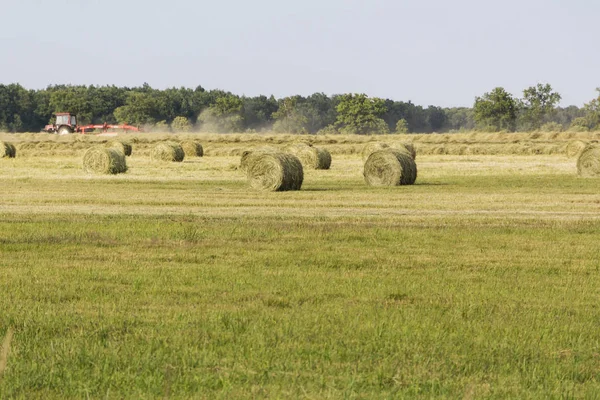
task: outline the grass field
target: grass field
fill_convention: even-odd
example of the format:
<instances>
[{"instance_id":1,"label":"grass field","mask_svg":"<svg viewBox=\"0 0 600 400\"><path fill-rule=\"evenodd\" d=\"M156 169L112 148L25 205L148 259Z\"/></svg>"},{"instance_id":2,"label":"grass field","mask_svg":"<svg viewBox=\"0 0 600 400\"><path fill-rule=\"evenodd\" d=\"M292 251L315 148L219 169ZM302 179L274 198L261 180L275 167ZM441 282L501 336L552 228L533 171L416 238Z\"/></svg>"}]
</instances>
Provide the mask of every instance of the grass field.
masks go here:
<instances>
[{"instance_id":1,"label":"grass field","mask_svg":"<svg viewBox=\"0 0 600 400\"><path fill-rule=\"evenodd\" d=\"M152 163L142 142L128 160L128 173L116 176L87 176L80 167L84 141L35 135L4 135L0 140L13 139L22 156L0 161L0 340L10 329L14 332L4 373L0 378L0 398L467 398L600 398L600 179L577 178L575 161L557 150L548 152L448 155L427 151L417 157L419 172L416 186L374 190L364 184L359 148L364 138L337 139L331 171L306 171L301 192L263 193L249 190L244 175L236 169L239 141L206 137L206 157L169 164ZM462 136L455 145L494 148L519 136ZM563 149L570 137L519 138L524 146ZM430 137L415 140L426 148L436 140L450 144L450 139ZM265 142L284 143L291 138L273 136ZM53 140L68 141L51 149Z\"/></svg>"}]
</instances>

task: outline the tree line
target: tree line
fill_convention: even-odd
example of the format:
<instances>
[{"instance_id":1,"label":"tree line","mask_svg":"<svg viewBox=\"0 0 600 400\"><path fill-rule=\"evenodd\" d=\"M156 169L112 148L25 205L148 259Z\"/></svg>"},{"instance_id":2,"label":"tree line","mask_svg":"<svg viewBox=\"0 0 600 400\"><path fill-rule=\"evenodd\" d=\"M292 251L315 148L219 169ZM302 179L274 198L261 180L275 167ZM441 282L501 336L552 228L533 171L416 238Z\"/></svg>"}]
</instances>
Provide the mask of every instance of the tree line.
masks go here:
<instances>
[{"instance_id":1,"label":"tree line","mask_svg":"<svg viewBox=\"0 0 600 400\"><path fill-rule=\"evenodd\" d=\"M147 84L137 87L53 85L41 90L28 90L18 84L0 85L0 131L13 132L36 132L52 121L54 112L69 112L77 115L80 124L120 124L125 123L142 127L145 131L194 131L224 133L235 132L271 132L304 134L341 133L368 134L454 132L477 130L488 131L526 131L543 130L552 131L571 130L584 131L600 128L600 94L582 107L557 107L562 97L548 84L540 84L524 89L522 98L514 97L500 86L476 98L473 107L442 108L432 105L425 107L408 102L370 97L364 94L345 94L329 96L320 92L306 97L297 95L279 99L262 95L253 97L241 96L221 90L206 90L200 86L193 88L154 89Z\"/></svg>"}]
</instances>

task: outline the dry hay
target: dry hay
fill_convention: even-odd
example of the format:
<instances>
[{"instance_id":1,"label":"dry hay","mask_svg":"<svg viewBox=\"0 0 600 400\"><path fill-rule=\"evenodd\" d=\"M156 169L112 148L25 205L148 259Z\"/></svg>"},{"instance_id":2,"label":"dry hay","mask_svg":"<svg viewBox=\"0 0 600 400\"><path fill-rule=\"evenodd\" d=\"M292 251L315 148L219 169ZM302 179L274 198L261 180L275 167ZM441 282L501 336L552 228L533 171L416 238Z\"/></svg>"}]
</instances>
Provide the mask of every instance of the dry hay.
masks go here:
<instances>
[{"instance_id":1,"label":"dry hay","mask_svg":"<svg viewBox=\"0 0 600 400\"><path fill-rule=\"evenodd\" d=\"M286 152L296 156L301 162L304 168L324 170L329 169L331 165L331 154L326 149L315 147L309 144L303 143L296 143L285 147Z\"/></svg>"},{"instance_id":2,"label":"dry hay","mask_svg":"<svg viewBox=\"0 0 600 400\"><path fill-rule=\"evenodd\" d=\"M16 156L16 150L15 146L11 143L7 142L0 142L0 158L15 158Z\"/></svg>"},{"instance_id":3,"label":"dry hay","mask_svg":"<svg viewBox=\"0 0 600 400\"><path fill-rule=\"evenodd\" d=\"M385 149L374 152L370 155L364 166L364 178L368 185L375 186L388 186L411 185L416 181L417 175L417 167L415 161L407 150L391 149Z\"/></svg>"},{"instance_id":4,"label":"dry hay","mask_svg":"<svg viewBox=\"0 0 600 400\"><path fill-rule=\"evenodd\" d=\"M590 145L585 148L580 154L577 161L577 166L578 174L583 177L596 177L600 176L600 147Z\"/></svg>"},{"instance_id":5,"label":"dry hay","mask_svg":"<svg viewBox=\"0 0 600 400\"><path fill-rule=\"evenodd\" d=\"M416 149L413 143L407 142L392 142L389 147L397 149L406 149L411 154L412 158L416 160Z\"/></svg>"},{"instance_id":6,"label":"dry hay","mask_svg":"<svg viewBox=\"0 0 600 400\"><path fill-rule=\"evenodd\" d=\"M584 142L580 140L573 140L568 143L566 149L566 155L570 158L579 156L584 149L586 148L587 144Z\"/></svg>"},{"instance_id":7,"label":"dry hay","mask_svg":"<svg viewBox=\"0 0 600 400\"><path fill-rule=\"evenodd\" d=\"M239 169L245 172L247 172L249 165L254 161L256 157L262 154L278 153L280 151L276 148L271 146L262 146L259 147L248 149L242 152L240 159Z\"/></svg>"},{"instance_id":8,"label":"dry hay","mask_svg":"<svg viewBox=\"0 0 600 400\"><path fill-rule=\"evenodd\" d=\"M250 186L255 189L266 191L279 191L300 190L303 180L303 169L302 164L298 158L292 154L282 153L261 153L253 156L247 166L247 175Z\"/></svg>"},{"instance_id":9,"label":"dry hay","mask_svg":"<svg viewBox=\"0 0 600 400\"><path fill-rule=\"evenodd\" d=\"M87 173L104 174L114 174L123 173L127 171L126 161L124 153L114 148L108 148L101 146L90 147L84 154L83 159L83 168Z\"/></svg>"},{"instance_id":10,"label":"dry hay","mask_svg":"<svg viewBox=\"0 0 600 400\"><path fill-rule=\"evenodd\" d=\"M120 151L126 156L131 156L132 152L132 147L129 143L121 141L116 141L116 140L108 143L108 147L113 148L114 148Z\"/></svg>"},{"instance_id":11,"label":"dry hay","mask_svg":"<svg viewBox=\"0 0 600 400\"><path fill-rule=\"evenodd\" d=\"M193 140L187 140L181 142L181 146L185 154L185 157L203 157L204 153L203 147L201 143L197 141Z\"/></svg>"},{"instance_id":12,"label":"dry hay","mask_svg":"<svg viewBox=\"0 0 600 400\"><path fill-rule=\"evenodd\" d=\"M155 145L151 152L151 159L156 160L170 162L181 162L184 160L185 156L184 150L180 144L173 142L162 142Z\"/></svg>"},{"instance_id":13,"label":"dry hay","mask_svg":"<svg viewBox=\"0 0 600 400\"><path fill-rule=\"evenodd\" d=\"M366 162L370 155L377 151L383 150L389 148L389 145L385 143L381 142L370 142L365 145L361 153L363 161L364 162Z\"/></svg>"}]
</instances>

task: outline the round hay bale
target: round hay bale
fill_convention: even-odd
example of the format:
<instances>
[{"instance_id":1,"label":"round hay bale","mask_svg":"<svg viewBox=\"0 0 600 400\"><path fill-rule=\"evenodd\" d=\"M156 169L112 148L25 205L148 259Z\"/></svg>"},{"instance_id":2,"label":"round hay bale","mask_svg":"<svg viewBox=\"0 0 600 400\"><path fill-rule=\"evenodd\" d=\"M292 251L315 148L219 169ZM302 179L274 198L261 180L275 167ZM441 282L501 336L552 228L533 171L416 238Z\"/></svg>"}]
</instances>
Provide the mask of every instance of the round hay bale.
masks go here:
<instances>
[{"instance_id":1,"label":"round hay bale","mask_svg":"<svg viewBox=\"0 0 600 400\"><path fill-rule=\"evenodd\" d=\"M83 159L83 167L86 172L98 174L114 174L123 173L127 171L126 161L124 153L114 148L108 148L101 146L90 147L84 154Z\"/></svg>"},{"instance_id":2,"label":"round hay bale","mask_svg":"<svg viewBox=\"0 0 600 400\"><path fill-rule=\"evenodd\" d=\"M292 154L282 153L262 153L252 156L251 161L247 167L247 176L251 187L258 190L269 191L277 191L300 190L303 180L303 169L302 164L298 158Z\"/></svg>"},{"instance_id":3,"label":"round hay bale","mask_svg":"<svg viewBox=\"0 0 600 400\"><path fill-rule=\"evenodd\" d=\"M367 160L364 166L364 178L368 185L375 186L388 186L411 185L416 181L417 175L417 167L415 161L407 150L389 149L384 149L372 153Z\"/></svg>"},{"instance_id":4,"label":"round hay bale","mask_svg":"<svg viewBox=\"0 0 600 400\"><path fill-rule=\"evenodd\" d=\"M160 142L152 149L151 154L151 159L156 160L168 162L182 162L185 157L185 153L180 144L173 142Z\"/></svg>"},{"instance_id":5,"label":"round hay bale","mask_svg":"<svg viewBox=\"0 0 600 400\"><path fill-rule=\"evenodd\" d=\"M8 142L4 142L0 141L0 158L15 158L16 156L16 149L14 145Z\"/></svg>"},{"instance_id":6,"label":"round hay bale","mask_svg":"<svg viewBox=\"0 0 600 400\"><path fill-rule=\"evenodd\" d=\"M580 154L578 158L577 165L578 174L583 177L596 177L600 176L600 147L590 145L585 148Z\"/></svg>"},{"instance_id":7,"label":"round hay bale","mask_svg":"<svg viewBox=\"0 0 600 400\"><path fill-rule=\"evenodd\" d=\"M416 160L416 149L413 143L405 142L394 142L390 144L391 149L392 148L399 149L406 149L411 154L412 158Z\"/></svg>"},{"instance_id":8,"label":"round hay bale","mask_svg":"<svg viewBox=\"0 0 600 400\"><path fill-rule=\"evenodd\" d=\"M298 143L285 147L286 152L296 156L301 162L304 168L324 170L330 168L331 164L331 154L325 149L314 147L311 145L303 143Z\"/></svg>"},{"instance_id":9,"label":"round hay bale","mask_svg":"<svg viewBox=\"0 0 600 400\"><path fill-rule=\"evenodd\" d=\"M377 142L370 142L365 145L361 153L363 161L364 162L366 162L370 155L375 152L378 151L389 148L389 146L387 143Z\"/></svg>"},{"instance_id":10,"label":"round hay bale","mask_svg":"<svg viewBox=\"0 0 600 400\"><path fill-rule=\"evenodd\" d=\"M585 149L587 145L585 142L578 140L573 140L568 143L566 149L566 153L567 157L571 158L579 156L581 152Z\"/></svg>"},{"instance_id":11,"label":"round hay bale","mask_svg":"<svg viewBox=\"0 0 600 400\"><path fill-rule=\"evenodd\" d=\"M258 156L262 154L277 153L279 152L277 148L270 146L263 146L249 149L243 151L240 158L240 162L239 169L245 172L247 172L249 166L254 160Z\"/></svg>"},{"instance_id":12,"label":"round hay bale","mask_svg":"<svg viewBox=\"0 0 600 400\"><path fill-rule=\"evenodd\" d=\"M204 154L203 147L200 142L193 140L189 140L181 142L181 146L185 154L185 157L203 157Z\"/></svg>"},{"instance_id":13,"label":"round hay bale","mask_svg":"<svg viewBox=\"0 0 600 400\"><path fill-rule=\"evenodd\" d=\"M111 141L108 143L108 147L116 149L120 151L126 156L131 156L132 152L132 145L126 142L120 141L114 140L116 141Z\"/></svg>"},{"instance_id":14,"label":"round hay bale","mask_svg":"<svg viewBox=\"0 0 600 400\"><path fill-rule=\"evenodd\" d=\"M317 149L319 153L319 161L320 169L326 170L330 169L332 161L332 157L330 152L326 149L322 148L317 148Z\"/></svg>"}]
</instances>

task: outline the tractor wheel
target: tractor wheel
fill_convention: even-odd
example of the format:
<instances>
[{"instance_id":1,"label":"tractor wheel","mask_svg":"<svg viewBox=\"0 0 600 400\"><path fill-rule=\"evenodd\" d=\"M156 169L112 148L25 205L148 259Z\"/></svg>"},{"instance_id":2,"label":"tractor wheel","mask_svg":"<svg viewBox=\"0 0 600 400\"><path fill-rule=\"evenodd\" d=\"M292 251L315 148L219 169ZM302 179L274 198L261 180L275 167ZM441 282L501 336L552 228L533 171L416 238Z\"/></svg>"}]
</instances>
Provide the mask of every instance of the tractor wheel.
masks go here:
<instances>
[{"instance_id":1,"label":"tractor wheel","mask_svg":"<svg viewBox=\"0 0 600 400\"><path fill-rule=\"evenodd\" d=\"M57 132L58 135L64 135L73 133L73 132L70 127L66 126L63 126L59 128Z\"/></svg>"}]
</instances>

